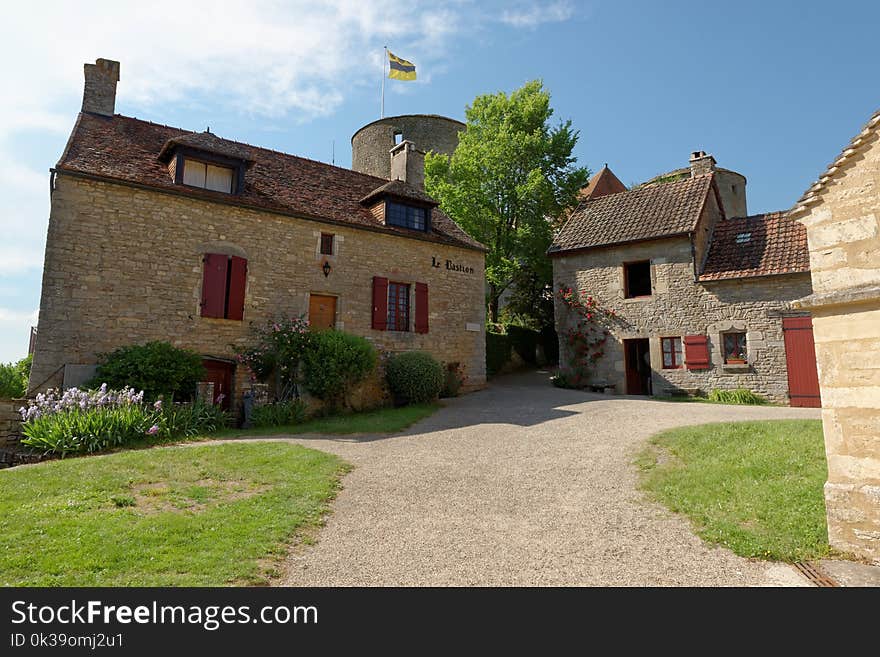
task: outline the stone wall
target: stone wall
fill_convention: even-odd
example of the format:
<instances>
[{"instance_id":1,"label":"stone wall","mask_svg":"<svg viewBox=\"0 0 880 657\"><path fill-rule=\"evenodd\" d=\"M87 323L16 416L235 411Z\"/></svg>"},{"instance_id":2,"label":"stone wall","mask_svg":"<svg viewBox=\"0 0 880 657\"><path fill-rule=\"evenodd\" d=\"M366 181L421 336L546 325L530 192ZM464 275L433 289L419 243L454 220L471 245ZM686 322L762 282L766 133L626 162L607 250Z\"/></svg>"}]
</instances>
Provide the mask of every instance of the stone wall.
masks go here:
<instances>
[{"instance_id":1,"label":"stone wall","mask_svg":"<svg viewBox=\"0 0 880 657\"><path fill-rule=\"evenodd\" d=\"M416 148L423 152L431 151L451 155L458 144L458 133L466 128L460 121L437 115L406 115L386 118L365 125L352 136L352 170L388 179L391 175L391 166L390 151L395 145L395 133L399 132L403 140L408 140L414 143Z\"/></svg>"},{"instance_id":2,"label":"stone wall","mask_svg":"<svg viewBox=\"0 0 880 657\"><path fill-rule=\"evenodd\" d=\"M815 293L804 305L812 311L823 408L822 412L828 470L825 493L830 543L833 547L880 563L880 136L875 129L874 135L840 167L826 187L818 203L794 215L806 225Z\"/></svg>"},{"instance_id":3,"label":"stone wall","mask_svg":"<svg viewBox=\"0 0 880 657\"><path fill-rule=\"evenodd\" d=\"M137 188L59 175L52 198L37 341L30 381L38 384L62 364L94 364L97 354L129 344L163 339L213 358L232 358L235 348L249 344L251 322L308 313L310 293L337 296L337 328L366 337L381 351L427 350L440 360L462 362L471 388L485 383L484 258L481 252L355 228L330 225ZM203 253L235 253L249 259L243 322L200 317ZM429 333L378 331L371 329L373 276L404 283L425 282L429 288ZM320 255L320 232L334 232L336 245L333 256ZM443 264L448 259L471 268L473 273L432 266L434 260ZM44 387L61 384L60 374L47 381ZM326 259L333 269L326 278L321 268ZM237 368L238 391L246 374Z\"/></svg>"},{"instance_id":4,"label":"stone wall","mask_svg":"<svg viewBox=\"0 0 880 657\"><path fill-rule=\"evenodd\" d=\"M604 308L613 308L618 316L612 327L612 335L593 371L592 382L613 384L619 394L626 391L623 339L649 338L653 394L667 394L680 391L707 392L714 388L726 389L747 388L776 402L788 403L788 383L781 318L805 313L791 310L791 302L809 294L811 290L809 274L799 274L695 284L691 242L686 236L623 246L596 249L564 257L554 257L554 287L571 286L596 297ZM708 335L711 367L707 370L663 369L660 337ZM624 299L623 262L651 260L652 296ZM747 335L748 365L723 365L720 334L729 330L745 331ZM569 352L562 333L576 317L557 300L555 313L560 336L560 364L569 362Z\"/></svg>"},{"instance_id":5,"label":"stone wall","mask_svg":"<svg viewBox=\"0 0 880 657\"><path fill-rule=\"evenodd\" d=\"M21 419L18 409L26 403L22 400L16 400L0 399L0 448L10 447L18 444L20 439Z\"/></svg>"}]
</instances>

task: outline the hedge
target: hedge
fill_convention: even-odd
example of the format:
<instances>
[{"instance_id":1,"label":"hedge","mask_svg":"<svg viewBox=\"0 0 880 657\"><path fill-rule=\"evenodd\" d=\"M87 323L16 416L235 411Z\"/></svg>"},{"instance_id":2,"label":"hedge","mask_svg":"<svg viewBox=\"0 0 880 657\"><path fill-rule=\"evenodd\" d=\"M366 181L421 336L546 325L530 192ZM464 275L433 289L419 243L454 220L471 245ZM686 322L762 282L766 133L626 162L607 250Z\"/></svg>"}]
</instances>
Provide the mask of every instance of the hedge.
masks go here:
<instances>
[{"instance_id":1,"label":"hedge","mask_svg":"<svg viewBox=\"0 0 880 657\"><path fill-rule=\"evenodd\" d=\"M486 332L486 367L488 375L492 375L500 371L505 364L510 360L512 347L510 337L504 334Z\"/></svg>"}]
</instances>

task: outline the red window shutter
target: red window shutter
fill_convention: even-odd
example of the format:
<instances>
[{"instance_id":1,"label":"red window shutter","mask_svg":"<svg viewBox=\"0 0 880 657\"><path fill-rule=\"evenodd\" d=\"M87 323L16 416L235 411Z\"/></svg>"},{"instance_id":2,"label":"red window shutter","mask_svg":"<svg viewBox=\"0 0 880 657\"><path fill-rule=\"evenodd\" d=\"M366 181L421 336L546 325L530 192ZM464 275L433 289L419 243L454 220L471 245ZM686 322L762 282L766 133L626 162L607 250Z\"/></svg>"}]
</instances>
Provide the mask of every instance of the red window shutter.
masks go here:
<instances>
[{"instance_id":1,"label":"red window shutter","mask_svg":"<svg viewBox=\"0 0 880 657\"><path fill-rule=\"evenodd\" d=\"M427 284L421 283L416 283L415 288L415 331L419 333L428 333L429 329L428 316L428 288Z\"/></svg>"},{"instance_id":2,"label":"red window shutter","mask_svg":"<svg viewBox=\"0 0 880 657\"><path fill-rule=\"evenodd\" d=\"M206 317L223 318L225 313L227 271L229 256L220 254L206 254L203 259L204 267L201 308L201 316Z\"/></svg>"},{"instance_id":3,"label":"red window shutter","mask_svg":"<svg viewBox=\"0 0 880 657\"><path fill-rule=\"evenodd\" d=\"M233 255L230 260L229 292L228 297L226 317L231 320L242 320L244 304L246 283L247 267L247 260Z\"/></svg>"},{"instance_id":4,"label":"red window shutter","mask_svg":"<svg viewBox=\"0 0 880 657\"><path fill-rule=\"evenodd\" d=\"M704 335L692 335L684 337L685 351L685 363L688 369L694 370L703 369L709 369L709 354L707 337Z\"/></svg>"},{"instance_id":5,"label":"red window shutter","mask_svg":"<svg viewBox=\"0 0 880 657\"><path fill-rule=\"evenodd\" d=\"M388 309L388 279L381 277L373 277L373 301L372 328L378 330L386 330Z\"/></svg>"}]
</instances>

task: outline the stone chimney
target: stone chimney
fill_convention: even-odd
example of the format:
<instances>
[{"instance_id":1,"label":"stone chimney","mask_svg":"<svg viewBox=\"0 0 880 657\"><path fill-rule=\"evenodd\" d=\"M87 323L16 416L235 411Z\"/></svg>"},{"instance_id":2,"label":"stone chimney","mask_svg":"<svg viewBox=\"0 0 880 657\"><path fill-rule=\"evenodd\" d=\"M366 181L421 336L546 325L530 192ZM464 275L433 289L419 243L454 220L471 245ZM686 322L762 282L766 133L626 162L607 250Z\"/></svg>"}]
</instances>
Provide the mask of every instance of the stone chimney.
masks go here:
<instances>
[{"instance_id":1,"label":"stone chimney","mask_svg":"<svg viewBox=\"0 0 880 657\"><path fill-rule=\"evenodd\" d=\"M104 59L97 59L95 64L84 64L85 81L82 106L82 111L111 116L115 114L115 100L117 83L119 79L120 63L116 61Z\"/></svg>"},{"instance_id":2,"label":"stone chimney","mask_svg":"<svg viewBox=\"0 0 880 657\"><path fill-rule=\"evenodd\" d=\"M391 160L391 180L400 180L419 189L424 189L424 153L416 148L412 141L405 140L390 150Z\"/></svg>"},{"instance_id":3,"label":"stone chimney","mask_svg":"<svg viewBox=\"0 0 880 657\"><path fill-rule=\"evenodd\" d=\"M716 161L712 155L708 154L704 151L693 151L690 156L689 163L691 173L691 177L694 177L711 173L715 170Z\"/></svg>"}]
</instances>

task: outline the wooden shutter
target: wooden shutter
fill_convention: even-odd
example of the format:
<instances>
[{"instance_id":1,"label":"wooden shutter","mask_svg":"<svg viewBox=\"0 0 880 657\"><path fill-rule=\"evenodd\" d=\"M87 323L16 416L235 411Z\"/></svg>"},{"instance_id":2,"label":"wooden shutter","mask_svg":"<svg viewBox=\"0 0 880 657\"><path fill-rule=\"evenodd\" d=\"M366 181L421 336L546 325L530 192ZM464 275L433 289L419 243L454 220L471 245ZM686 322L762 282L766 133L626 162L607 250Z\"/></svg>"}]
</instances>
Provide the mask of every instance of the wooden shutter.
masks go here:
<instances>
[{"instance_id":1,"label":"wooden shutter","mask_svg":"<svg viewBox=\"0 0 880 657\"><path fill-rule=\"evenodd\" d=\"M225 313L227 271L229 256L220 254L206 254L203 259L204 267L201 308L201 316L206 317L223 318Z\"/></svg>"},{"instance_id":2,"label":"wooden shutter","mask_svg":"<svg viewBox=\"0 0 880 657\"><path fill-rule=\"evenodd\" d=\"M386 330L387 323L388 303L388 279L381 277L373 277L373 299L372 328L378 330Z\"/></svg>"},{"instance_id":3,"label":"wooden shutter","mask_svg":"<svg viewBox=\"0 0 880 657\"><path fill-rule=\"evenodd\" d=\"M247 260L233 255L230 260L229 290L228 297L226 317L231 320L242 320L245 296L247 269Z\"/></svg>"},{"instance_id":4,"label":"wooden shutter","mask_svg":"<svg viewBox=\"0 0 880 657\"><path fill-rule=\"evenodd\" d=\"M687 368L692 370L709 369L709 356L707 335L691 335L684 338L685 352L685 363Z\"/></svg>"},{"instance_id":5,"label":"wooden shutter","mask_svg":"<svg viewBox=\"0 0 880 657\"><path fill-rule=\"evenodd\" d=\"M428 333L429 329L428 316L428 288L427 284L421 283L416 283L415 288L415 331L418 333Z\"/></svg>"}]
</instances>

